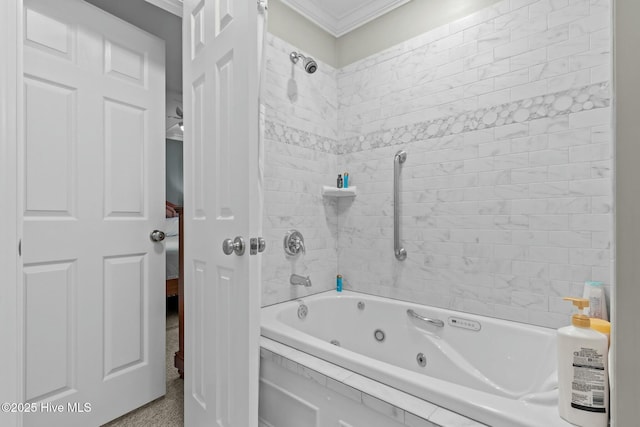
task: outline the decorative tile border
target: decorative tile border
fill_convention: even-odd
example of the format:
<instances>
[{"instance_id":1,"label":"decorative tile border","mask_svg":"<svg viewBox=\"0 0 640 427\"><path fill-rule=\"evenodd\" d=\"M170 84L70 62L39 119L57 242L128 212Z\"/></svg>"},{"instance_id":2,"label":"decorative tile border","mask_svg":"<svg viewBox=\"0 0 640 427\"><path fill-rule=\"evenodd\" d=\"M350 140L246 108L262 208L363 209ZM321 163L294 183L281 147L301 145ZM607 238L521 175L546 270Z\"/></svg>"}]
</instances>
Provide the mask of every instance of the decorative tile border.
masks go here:
<instances>
[{"instance_id":1,"label":"decorative tile border","mask_svg":"<svg viewBox=\"0 0 640 427\"><path fill-rule=\"evenodd\" d=\"M337 150L337 141L333 139L298 129L282 124L274 122L270 120L265 120L265 139L273 140L284 143L323 152L334 154Z\"/></svg>"},{"instance_id":2,"label":"decorative tile border","mask_svg":"<svg viewBox=\"0 0 640 427\"><path fill-rule=\"evenodd\" d=\"M312 380L318 384L344 396L377 412L409 427L433 426L438 427L486 427L485 425L456 413L367 378L338 366L261 336L261 347L260 352L261 358L281 366L293 373ZM362 390L366 387L367 391Z\"/></svg>"},{"instance_id":3,"label":"decorative tile border","mask_svg":"<svg viewBox=\"0 0 640 427\"><path fill-rule=\"evenodd\" d=\"M601 82L577 88L533 97L467 112L385 130L377 131L339 141L271 121L266 121L265 138L322 152L334 154L345 154L436 138L517 123L524 123L538 119L556 117L582 111L608 107L611 103L609 82Z\"/></svg>"},{"instance_id":4,"label":"decorative tile border","mask_svg":"<svg viewBox=\"0 0 640 427\"><path fill-rule=\"evenodd\" d=\"M441 117L430 121L420 122L387 130L382 130L340 141L336 154L344 154L391 146L479 130L492 128L515 123L523 123L542 118L551 118L581 111L609 107L610 103L610 90L608 82L601 82L578 88L533 97L454 115Z\"/></svg>"}]
</instances>

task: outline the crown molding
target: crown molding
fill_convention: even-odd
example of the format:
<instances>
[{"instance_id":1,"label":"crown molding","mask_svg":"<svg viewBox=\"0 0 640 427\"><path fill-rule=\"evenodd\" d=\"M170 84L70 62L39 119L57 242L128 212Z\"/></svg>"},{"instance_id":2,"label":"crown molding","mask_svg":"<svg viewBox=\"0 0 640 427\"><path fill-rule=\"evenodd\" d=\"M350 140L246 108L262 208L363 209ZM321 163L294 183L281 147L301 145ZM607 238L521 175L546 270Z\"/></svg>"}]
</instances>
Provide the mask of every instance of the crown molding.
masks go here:
<instances>
[{"instance_id":1,"label":"crown molding","mask_svg":"<svg viewBox=\"0 0 640 427\"><path fill-rule=\"evenodd\" d=\"M367 1L359 0L350 0L350 2L343 0L318 2L313 0L281 0L284 4L293 9L335 37L339 37L410 1L411 0L371 0ZM345 3L351 3L351 5L345 7Z\"/></svg>"}]
</instances>

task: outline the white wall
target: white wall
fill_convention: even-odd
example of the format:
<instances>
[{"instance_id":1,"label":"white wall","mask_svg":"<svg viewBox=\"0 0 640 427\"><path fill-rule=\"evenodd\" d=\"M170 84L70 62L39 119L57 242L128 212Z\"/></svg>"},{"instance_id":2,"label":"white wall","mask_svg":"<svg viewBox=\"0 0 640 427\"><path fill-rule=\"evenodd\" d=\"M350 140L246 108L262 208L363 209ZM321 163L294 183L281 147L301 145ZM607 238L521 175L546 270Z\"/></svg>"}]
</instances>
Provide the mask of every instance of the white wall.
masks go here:
<instances>
[{"instance_id":1,"label":"white wall","mask_svg":"<svg viewBox=\"0 0 640 427\"><path fill-rule=\"evenodd\" d=\"M447 23L463 18L500 0L421 0L417 1L410 1L397 8L338 38L336 45L336 58L338 67L342 67L417 36Z\"/></svg>"},{"instance_id":2,"label":"white wall","mask_svg":"<svg viewBox=\"0 0 640 427\"><path fill-rule=\"evenodd\" d=\"M262 304L267 305L330 289L335 286L336 266L337 219L334 201L321 197L321 185L330 185L336 181L337 95L336 70L318 59L319 69L314 75L306 74L300 64L294 67L289 58L289 53L297 48L268 33L268 42L266 54L267 66L265 88L265 107L266 123L264 147L265 157L265 183L263 233L267 241L267 247L262 264L263 291ZM297 229L303 233L306 245L306 254L293 257L286 256L283 247L283 238L288 229ZM294 273L310 277L313 284L311 288L289 285L289 277Z\"/></svg>"},{"instance_id":3,"label":"white wall","mask_svg":"<svg viewBox=\"0 0 640 427\"><path fill-rule=\"evenodd\" d=\"M268 31L272 34L279 38L294 44L307 55L310 51L314 57L333 67L337 66L336 51L336 38L306 18L283 3L279 0L270 0L268 8Z\"/></svg>"},{"instance_id":4,"label":"white wall","mask_svg":"<svg viewBox=\"0 0 640 427\"><path fill-rule=\"evenodd\" d=\"M270 0L269 5L269 15L268 30L277 37L295 45L305 52L310 52L313 56L334 67L342 67L442 25L466 16L501 0L429 0L411 1L337 38L279 0Z\"/></svg>"}]
</instances>

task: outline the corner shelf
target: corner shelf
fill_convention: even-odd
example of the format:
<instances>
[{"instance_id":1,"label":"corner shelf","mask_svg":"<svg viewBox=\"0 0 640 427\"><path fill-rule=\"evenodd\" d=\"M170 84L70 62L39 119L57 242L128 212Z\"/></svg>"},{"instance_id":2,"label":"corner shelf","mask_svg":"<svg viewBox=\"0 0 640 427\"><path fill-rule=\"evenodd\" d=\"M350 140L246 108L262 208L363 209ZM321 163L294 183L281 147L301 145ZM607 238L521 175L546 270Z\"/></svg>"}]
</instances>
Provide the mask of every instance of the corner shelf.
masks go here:
<instances>
[{"instance_id":1,"label":"corner shelf","mask_svg":"<svg viewBox=\"0 0 640 427\"><path fill-rule=\"evenodd\" d=\"M322 195L325 197L339 197L337 198L346 197L356 197L356 186L351 186L347 188L339 188L328 186L322 186Z\"/></svg>"}]
</instances>

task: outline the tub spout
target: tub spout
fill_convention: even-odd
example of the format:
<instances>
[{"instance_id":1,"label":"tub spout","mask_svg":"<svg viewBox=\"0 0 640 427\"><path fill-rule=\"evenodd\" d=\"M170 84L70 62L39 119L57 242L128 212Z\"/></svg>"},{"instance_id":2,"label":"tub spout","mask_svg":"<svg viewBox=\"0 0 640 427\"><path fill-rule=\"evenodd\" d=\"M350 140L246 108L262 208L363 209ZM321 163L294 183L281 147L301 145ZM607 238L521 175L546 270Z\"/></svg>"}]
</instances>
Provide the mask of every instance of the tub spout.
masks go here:
<instances>
[{"instance_id":1,"label":"tub spout","mask_svg":"<svg viewBox=\"0 0 640 427\"><path fill-rule=\"evenodd\" d=\"M293 285L302 285L306 287L311 287L312 285L311 281L309 276L303 276L295 274L292 274L290 278L290 284Z\"/></svg>"}]
</instances>

